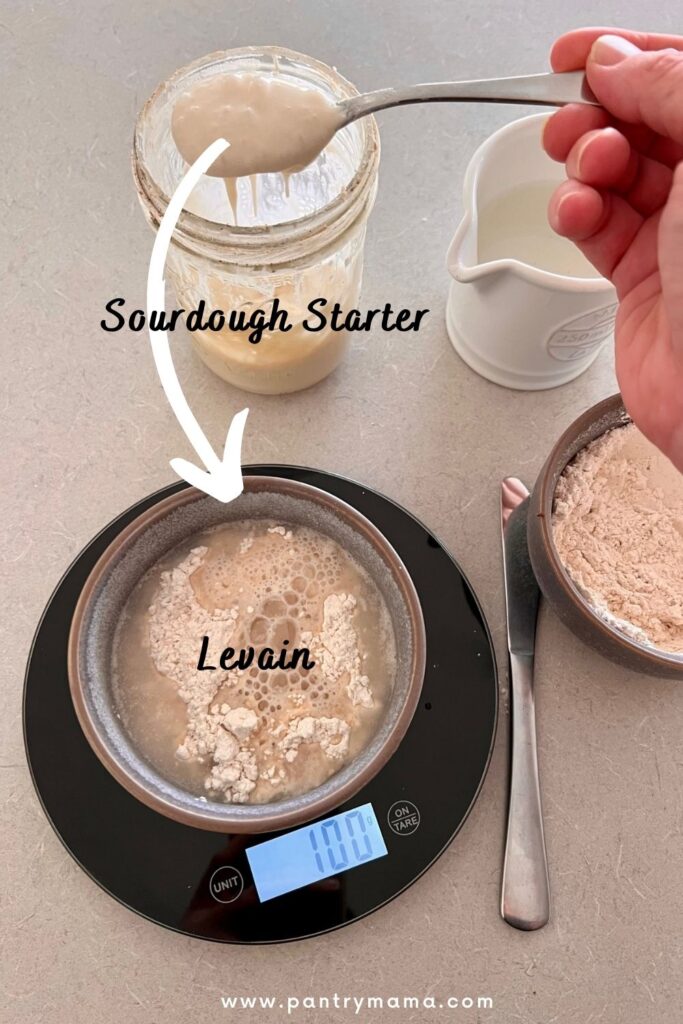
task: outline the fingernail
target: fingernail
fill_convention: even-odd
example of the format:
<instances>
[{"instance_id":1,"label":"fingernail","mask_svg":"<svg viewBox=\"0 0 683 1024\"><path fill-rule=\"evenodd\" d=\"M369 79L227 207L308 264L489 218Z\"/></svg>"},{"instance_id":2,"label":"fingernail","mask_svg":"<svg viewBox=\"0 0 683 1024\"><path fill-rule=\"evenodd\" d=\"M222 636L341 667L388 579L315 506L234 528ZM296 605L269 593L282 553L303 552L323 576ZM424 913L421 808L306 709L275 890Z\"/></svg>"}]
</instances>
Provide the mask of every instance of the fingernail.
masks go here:
<instances>
[{"instance_id":1,"label":"fingernail","mask_svg":"<svg viewBox=\"0 0 683 1024\"><path fill-rule=\"evenodd\" d=\"M599 65L606 66L613 66L625 59L641 52L633 43L622 37L611 35L599 36L593 44L590 54L590 60Z\"/></svg>"},{"instance_id":2,"label":"fingernail","mask_svg":"<svg viewBox=\"0 0 683 1024\"><path fill-rule=\"evenodd\" d=\"M559 199L552 199L548 208L548 221L553 231L561 234L561 209L567 198L567 194L563 194Z\"/></svg>"},{"instance_id":3,"label":"fingernail","mask_svg":"<svg viewBox=\"0 0 683 1024\"><path fill-rule=\"evenodd\" d=\"M591 133L585 136L581 141L576 152L572 157L571 162L571 169L569 160L567 164L568 171L572 177L578 177L581 173L581 167L585 152L591 143L594 135Z\"/></svg>"}]
</instances>

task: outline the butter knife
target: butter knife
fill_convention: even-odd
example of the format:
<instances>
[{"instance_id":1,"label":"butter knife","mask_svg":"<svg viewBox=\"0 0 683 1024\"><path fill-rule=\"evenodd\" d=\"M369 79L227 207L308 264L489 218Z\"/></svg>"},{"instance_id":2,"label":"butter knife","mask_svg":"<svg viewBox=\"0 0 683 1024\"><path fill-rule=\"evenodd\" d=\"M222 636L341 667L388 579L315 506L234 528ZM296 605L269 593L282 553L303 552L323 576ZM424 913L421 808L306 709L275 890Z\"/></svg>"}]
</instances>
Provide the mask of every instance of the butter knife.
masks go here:
<instances>
[{"instance_id":1,"label":"butter knife","mask_svg":"<svg viewBox=\"0 0 683 1024\"><path fill-rule=\"evenodd\" d=\"M510 477L501 482L501 517L510 675L512 752L507 834L502 885L501 915L511 926L525 930L539 929L549 921L550 897L538 770L533 679L536 624L540 594L530 561L527 543L528 490L520 480Z\"/></svg>"}]
</instances>

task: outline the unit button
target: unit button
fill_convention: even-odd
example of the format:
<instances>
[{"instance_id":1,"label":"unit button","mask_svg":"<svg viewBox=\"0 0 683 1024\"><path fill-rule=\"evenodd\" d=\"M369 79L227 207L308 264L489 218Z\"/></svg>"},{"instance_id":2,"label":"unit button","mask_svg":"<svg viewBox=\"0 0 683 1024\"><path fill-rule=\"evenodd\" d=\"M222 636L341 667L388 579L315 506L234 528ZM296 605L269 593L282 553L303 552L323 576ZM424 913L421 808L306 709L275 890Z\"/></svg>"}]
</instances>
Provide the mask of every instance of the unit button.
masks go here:
<instances>
[{"instance_id":1,"label":"unit button","mask_svg":"<svg viewBox=\"0 0 683 1024\"><path fill-rule=\"evenodd\" d=\"M394 802L390 808L387 816L387 820L390 827L396 835L411 835L417 830L420 824L420 813L416 805L410 801L406 800Z\"/></svg>"},{"instance_id":2,"label":"unit button","mask_svg":"<svg viewBox=\"0 0 683 1024\"><path fill-rule=\"evenodd\" d=\"M242 892L244 887L243 877L239 870L229 865L224 865L214 871L210 879L209 886L211 895L216 901L226 904L231 903L238 899Z\"/></svg>"}]
</instances>

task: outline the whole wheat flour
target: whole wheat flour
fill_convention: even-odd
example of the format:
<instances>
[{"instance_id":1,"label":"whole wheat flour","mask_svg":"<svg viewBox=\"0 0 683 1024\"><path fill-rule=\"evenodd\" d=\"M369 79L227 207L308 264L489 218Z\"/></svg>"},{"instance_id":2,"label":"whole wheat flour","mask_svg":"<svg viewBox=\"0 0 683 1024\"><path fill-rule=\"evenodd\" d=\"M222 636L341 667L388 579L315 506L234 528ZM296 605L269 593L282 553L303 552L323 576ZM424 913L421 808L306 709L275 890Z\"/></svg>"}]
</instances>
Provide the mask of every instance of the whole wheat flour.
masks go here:
<instances>
[{"instance_id":1,"label":"whole wheat flour","mask_svg":"<svg viewBox=\"0 0 683 1024\"><path fill-rule=\"evenodd\" d=\"M556 548L575 585L601 615L628 635L666 651L683 654L683 478L670 461L631 424L611 430L583 449L567 467L557 483L553 516L553 531Z\"/></svg>"}]
</instances>

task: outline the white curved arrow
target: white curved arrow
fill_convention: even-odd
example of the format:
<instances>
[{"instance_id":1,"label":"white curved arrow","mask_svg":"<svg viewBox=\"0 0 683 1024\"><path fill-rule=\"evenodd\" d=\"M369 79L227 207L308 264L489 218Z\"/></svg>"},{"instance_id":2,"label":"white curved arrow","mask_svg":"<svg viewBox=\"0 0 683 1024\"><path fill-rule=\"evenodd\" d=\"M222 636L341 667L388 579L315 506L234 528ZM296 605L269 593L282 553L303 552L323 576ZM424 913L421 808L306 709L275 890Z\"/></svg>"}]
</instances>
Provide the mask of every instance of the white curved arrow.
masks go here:
<instances>
[{"instance_id":1,"label":"white curved arrow","mask_svg":"<svg viewBox=\"0 0 683 1024\"><path fill-rule=\"evenodd\" d=\"M153 332L150 328L149 333L154 359L163 389L183 431L205 467L206 471L181 458L172 459L170 465L178 475L189 483L225 503L232 501L244 490L241 468L241 445L248 409L244 409L233 417L228 431L222 458L219 459L195 417L184 395L173 364L167 330ZM225 139L218 139L208 147L190 167L179 184L160 223L150 259L147 283L147 313L148 321L152 310L165 311L165 293L164 268L171 239L184 205L199 179L229 144Z\"/></svg>"}]
</instances>

